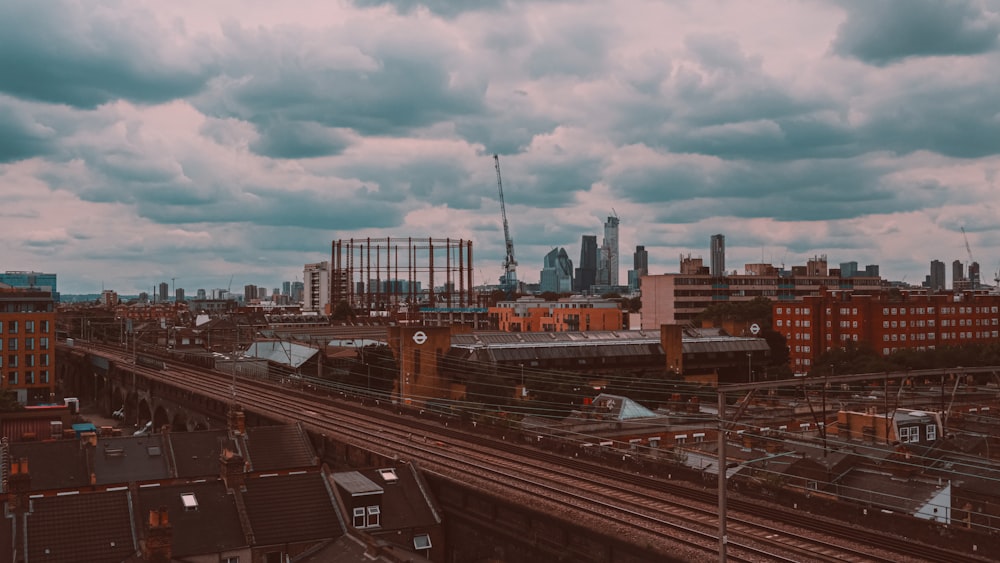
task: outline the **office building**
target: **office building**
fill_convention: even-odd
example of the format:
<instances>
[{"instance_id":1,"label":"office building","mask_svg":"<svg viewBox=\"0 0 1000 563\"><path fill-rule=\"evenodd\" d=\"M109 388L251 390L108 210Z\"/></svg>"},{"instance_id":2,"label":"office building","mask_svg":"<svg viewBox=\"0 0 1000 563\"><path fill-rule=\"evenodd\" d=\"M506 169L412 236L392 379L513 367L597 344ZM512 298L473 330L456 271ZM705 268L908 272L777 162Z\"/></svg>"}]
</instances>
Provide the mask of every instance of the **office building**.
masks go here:
<instances>
[{"instance_id":1,"label":"office building","mask_svg":"<svg viewBox=\"0 0 1000 563\"><path fill-rule=\"evenodd\" d=\"M281 295L288 296L292 295L291 294L291 282L289 281L284 281L282 285L282 288Z\"/></svg>"},{"instance_id":2,"label":"office building","mask_svg":"<svg viewBox=\"0 0 1000 563\"><path fill-rule=\"evenodd\" d=\"M160 282L158 289L159 289L158 294L158 302L167 302L169 295L169 285L165 282Z\"/></svg>"},{"instance_id":3,"label":"office building","mask_svg":"<svg viewBox=\"0 0 1000 563\"><path fill-rule=\"evenodd\" d=\"M175 302L184 302L185 300L185 290L182 288L177 288L175 291Z\"/></svg>"},{"instance_id":4,"label":"office building","mask_svg":"<svg viewBox=\"0 0 1000 563\"><path fill-rule=\"evenodd\" d=\"M580 292L585 292L591 288L596 282L598 259L598 252L597 239L596 235L582 235L579 267L575 270L574 283L574 290Z\"/></svg>"},{"instance_id":5,"label":"office building","mask_svg":"<svg viewBox=\"0 0 1000 563\"><path fill-rule=\"evenodd\" d=\"M623 330L624 318L620 303L616 300L610 300L594 297L576 296L549 301L536 297L523 297L515 301L503 301L488 310L493 328L507 332L565 332L570 331Z\"/></svg>"},{"instance_id":6,"label":"office building","mask_svg":"<svg viewBox=\"0 0 1000 563\"><path fill-rule=\"evenodd\" d=\"M291 301L294 303L298 303L302 301L303 297L304 283L299 281L292 282L290 291Z\"/></svg>"},{"instance_id":7,"label":"office building","mask_svg":"<svg viewBox=\"0 0 1000 563\"><path fill-rule=\"evenodd\" d=\"M544 257L543 268L540 273L540 291L544 292L567 293L572 292L573 288L573 265L564 248L554 248Z\"/></svg>"},{"instance_id":8,"label":"office building","mask_svg":"<svg viewBox=\"0 0 1000 563\"><path fill-rule=\"evenodd\" d=\"M604 239L598 257L598 270L596 284L611 287L619 285L619 218L615 216L609 216L604 225Z\"/></svg>"},{"instance_id":9,"label":"office building","mask_svg":"<svg viewBox=\"0 0 1000 563\"><path fill-rule=\"evenodd\" d=\"M854 277L859 274L858 265L859 264L855 261L846 262L840 263L840 275L845 278Z\"/></svg>"},{"instance_id":10,"label":"office building","mask_svg":"<svg viewBox=\"0 0 1000 563\"><path fill-rule=\"evenodd\" d=\"M245 303L249 303L257 299L258 295L258 289L256 285L252 284L244 285L244 292L243 299Z\"/></svg>"},{"instance_id":11,"label":"office building","mask_svg":"<svg viewBox=\"0 0 1000 563\"><path fill-rule=\"evenodd\" d=\"M952 289L956 290L961 289L965 289L964 284L966 277L965 278L964 264L959 260L954 260L952 264Z\"/></svg>"},{"instance_id":12,"label":"office building","mask_svg":"<svg viewBox=\"0 0 1000 563\"><path fill-rule=\"evenodd\" d=\"M45 273L30 271L7 271L0 274L0 284L5 284L11 287L21 289L32 289L50 292L55 302L59 303L59 295L57 287L57 274L51 273Z\"/></svg>"},{"instance_id":13,"label":"office building","mask_svg":"<svg viewBox=\"0 0 1000 563\"><path fill-rule=\"evenodd\" d=\"M633 269L628 272L628 281L629 289L633 291L639 289L641 277L648 274L648 253L643 245L637 245L633 257Z\"/></svg>"},{"instance_id":14,"label":"office building","mask_svg":"<svg viewBox=\"0 0 1000 563\"><path fill-rule=\"evenodd\" d=\"M725 236L721 234L716 234L711 237L710 275L714 277L720 277L725 275Z\"/></svg>"},{"instance_id":15,"label":"office building","mask_svg":"<svg viewBox=\"0 0 1000 563\"><path fill-rule=\"evenodd\" d=\"M207 295L206 290L204 289L198 289L196 294L198 300L205 300Z\"/></svg>"},{"instance_id":16,"label":"office building","mask_svg":"<svg viewBox=\"0 0 1000 563\"><path fill-rule=\"evenodd\" d=\"M875 264L866 265L865 270L865 277L880 277L880 270L879 265Z\"/></svg>"},{"instance_id":17,"label":"office building","mask_svg":"<svg viewBox=\"0 0 1000 563\"><path fill-rule=\"evenodd\" d=\"M980 289L981 285L980 270L980 266L978 262L972 261L968 268L968 280L971 289Z\"/></svg>"}]
</instances>

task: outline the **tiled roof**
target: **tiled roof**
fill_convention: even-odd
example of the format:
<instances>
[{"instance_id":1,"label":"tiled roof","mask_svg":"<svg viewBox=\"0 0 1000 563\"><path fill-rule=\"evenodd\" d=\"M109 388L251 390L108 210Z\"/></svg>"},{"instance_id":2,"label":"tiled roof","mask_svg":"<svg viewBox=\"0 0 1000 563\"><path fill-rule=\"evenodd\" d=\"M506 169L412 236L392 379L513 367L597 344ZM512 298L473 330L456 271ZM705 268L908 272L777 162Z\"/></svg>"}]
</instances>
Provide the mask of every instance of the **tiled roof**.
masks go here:
<instances>
[{"instance_id":1,"label":"tiled roof","mask_svg":"<svg viewBox=\"0 0 1000 563\"><path fill-rule=\"evenodd\" d=\"M89 472L87 468L86 451L77 439L41 442L31 442L13 443L9 446L12 459L27 458L31 480L30 487L31 491L74 488L89 485Z\"/></svg>"},{"instance_id":2,"label":"tiled roof","mask_svg":"<svg viewBox=\"0 0 1000 563\"><path fill-rule=\"evenodd\" d=\"M255 543L259 546L311 541L318 541L340 537L344 531L329 490L320 472L311 472L286 475L247 478L243 498L254 535Z\"/></svg>"},{"instance_id":3,"label":"tiled roof","mask_svg":"<svg viewBox=\"0 0 1000 563\"><path fill-rule=\"evenodd\" d=\"M235 450L233 443L225 430L208 430L204 431L170 433L167 439L175 464L177 477L182 478L212 477L220 475L220 466L219 457L224 446L231 450Z\"/></svg>"},{"instance_id":4,"label":"tiled roof","mask_svg":"<svg viewBox=\"0 0 1000 563\"><path fill-rule=\"evenodd\" d=\"M94 464L97 484L115 484L170 478L166 456L163 450L164 445L160 434L137 437L116 437L99 439L94 455Z\"/></svg>"},{"instance_id":5,"label":"tiled roof","mask_svg":"<svg viewBox=\"0 0 1000 563\"><path fill-rule=\"evenodd\" d=\"M120 563L139 550L130 516L129 495L127 490L107 492L88 493L32 499L32 513L26 519L28 545L26 561L52 563Z\"/></svg>"},{"instance_id":6,"label":"tiled roof","mask_svg":"<svg viewBox=\"0 0 1000 563\"><path fill-rule=\"evenodd\" d=\"M318 460L305 432L298 423L288 425L253 427L247 429L247 446L249 453L248 458L254 471L267 471L311 467L317 467Z\"/></svg>"},{"instance_id":7,"label":"tiled roof","mask_svg":"<svg viewBox=\"0 0 1000 563\"><path fill-rule=\"evenodd\" d=\"M139 526L146 526L146 518L150 512L165 506L173 529L172 540L172 553L174 557L189 557L245 547L247 543L241 524L234 497L226 491L224 484L219 480L198 483L141 488L138 493L136 520ZM186 509L181 498L181 494L192 494L197 504L196 509Z\"/></svg>"}]
</instances>

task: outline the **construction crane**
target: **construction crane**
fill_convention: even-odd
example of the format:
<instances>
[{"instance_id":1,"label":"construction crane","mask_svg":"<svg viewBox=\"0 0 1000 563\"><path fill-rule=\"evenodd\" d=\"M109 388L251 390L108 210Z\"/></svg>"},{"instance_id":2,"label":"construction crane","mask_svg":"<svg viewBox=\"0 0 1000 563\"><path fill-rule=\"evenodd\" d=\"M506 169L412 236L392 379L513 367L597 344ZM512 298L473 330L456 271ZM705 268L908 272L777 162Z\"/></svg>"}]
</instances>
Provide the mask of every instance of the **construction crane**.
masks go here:
<instances>
[{"instance_id":1,"label":"construction crane","mask_svg":"<svg viewBox=\"0 0 1000 563\"><path fill-rule=\"evenodd\" d=\"M973 268L973 264L976 264L971 249L964 226L963 225L960 229L963 235L965 247L967 251L969 260L969 280L973 289L979 288L979 278L978 267Z\"/></svg>"},{"instance_id":2,"label":"construction crane","mask_svg":"<svg viewBox=\"0 0 1000 563\"><path fill-rule=\"evenodd\" d=\"M501 289L512 294L517 288L517 284L516 267L517 263L514 254L514 247L505 210L499 159L498 155L494 153L494 157L497 179L498 190L503 224L505 243L505 249L506 253L503 263L504 274L499 278Z\"/></svg>"}]
</instances>

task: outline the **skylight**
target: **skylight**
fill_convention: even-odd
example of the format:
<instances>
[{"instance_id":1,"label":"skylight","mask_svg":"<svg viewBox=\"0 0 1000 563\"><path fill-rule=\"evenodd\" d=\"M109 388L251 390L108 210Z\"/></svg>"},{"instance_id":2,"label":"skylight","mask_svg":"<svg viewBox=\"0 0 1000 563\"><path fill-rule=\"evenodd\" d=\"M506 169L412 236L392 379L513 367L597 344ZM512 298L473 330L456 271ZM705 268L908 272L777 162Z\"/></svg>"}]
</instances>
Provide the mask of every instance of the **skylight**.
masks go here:
<instances>
[{"instance_id":1,"label":"skylight","mask_svg":"<svg viewBox=\"0 0 1000 563\"><path fill-rule=\"evenodd\" d=\"M198 502L196 497L194 493L182 493L180 496L185 511L194 511L198 509Z\"/></svg>"},{"instance_id":2,"label":"skylight","mask_svg":"<svg viewBox=\"0 0 1000 563\"><path fill-rule=\"evenodd\" d=\"M386 468L384 469L378 469L377 471L384 481L389 484L393 484L397 482L399 478L394 468Z\"/></svg>"}]
</instances>

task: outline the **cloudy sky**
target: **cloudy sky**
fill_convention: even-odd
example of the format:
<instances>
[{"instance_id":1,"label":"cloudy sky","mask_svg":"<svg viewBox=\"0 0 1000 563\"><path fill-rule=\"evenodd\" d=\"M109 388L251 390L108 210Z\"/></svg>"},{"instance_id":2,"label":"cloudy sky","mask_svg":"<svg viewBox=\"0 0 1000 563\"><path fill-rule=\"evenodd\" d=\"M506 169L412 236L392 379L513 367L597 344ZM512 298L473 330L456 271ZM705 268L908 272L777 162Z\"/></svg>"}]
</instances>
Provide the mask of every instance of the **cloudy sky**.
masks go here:
<instances>
[{"instance_id":1,"label":"cloudy sky","mask_svg":"<svg viewBox=\"0 0 1000 563\"><path fill-rule=\"evenodd\" d=\"M649 1L635 0L515 0L125 1L86 2L11 0L0 5L0 270L56 271L63 293L93 292L105 287L132 294L171 278L187 290L253 283L270 287L302 276L302 264L328 259L331 239L358 237L447 237L473 240L476 283L497 281L504 249L492 154L500 153L505 197L522 280L536 281L544 253L563 245L576 262L581 235L601 233L603 220L614 211L621 219L622 280L637 243L649 249L651 273L676 272L680 253L707 256L712 233L726 234L728 269L759 260L797 265L813 254L880 265L884 277L921 282L932 259L968 261L962 227L987 279L1000 267L997 175L1000 162L1000 0L732 0Z\"/></svg>"}]
</instances>

